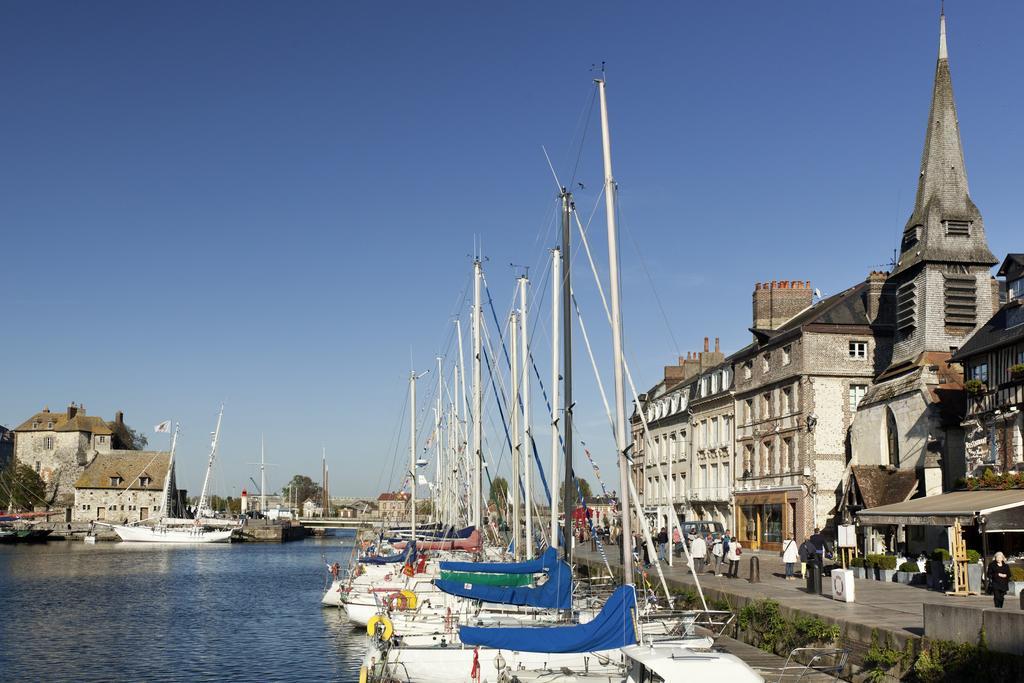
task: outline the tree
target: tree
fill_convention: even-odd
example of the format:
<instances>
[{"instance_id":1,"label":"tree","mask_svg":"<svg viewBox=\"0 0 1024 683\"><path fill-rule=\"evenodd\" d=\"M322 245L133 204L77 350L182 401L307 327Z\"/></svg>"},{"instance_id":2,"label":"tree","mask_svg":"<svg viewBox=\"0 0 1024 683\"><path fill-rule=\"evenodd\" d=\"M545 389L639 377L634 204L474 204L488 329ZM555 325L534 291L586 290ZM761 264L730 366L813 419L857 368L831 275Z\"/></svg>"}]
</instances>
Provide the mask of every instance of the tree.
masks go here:
<instances>
[{"instance_id":1,"label":"tree","mask_svg":"<svg viewBox=\"0 0 1024 683\"><path fill-rule=\"evenodd\" d=\"M286 501L294 501L296 506L301 506L304 501L308 499L312 499L318 503L322 495L322 487L307 476L298 474L293 476L292 480L282 489L282 495Z\"/></svg>"},{"instance_id":2,"label":"tree","mask_svg":"<svg viewBox=\"0 0 1024 683\"><path fill-rule=\"evenodd\" d=\"M505 478L500 476L494 478L491 482L489 492L489 500L497 506L499 515L502 515L507 506L508 496L508 483Z\"/></svg>"},{"instance_id":3,"label":"tree","mask_svg":"<svg viewBox=\"0 0 1024 683\"><path fill-rule=\"evenodd\" d=\"M579 504L580 491L585 499L589 498L593 495L588 481L582 477L577 477L575 483L570 485L570 494L575 504Z\"/></svg>"},{"instance_id":4,"label":"tree","mask_svg":"<svg viewBox=\"0 0 1024 683\"><path fill-rule=\"evenodd\" d=\"M10 507L16 510L27 511L32 510L35 505L47 505L45 484L33 468L26 464L13 461L0 474L0 500L4 508Z\"/></svg>"},{"instance_id":5,"label":"tree","mask_svg":"<svg viewBox=\"0 0 1024 683\"><path fill-rule=\"evenodd\" d=\"M145 433L134 429L129 426L125 425L129 438L129 443L126 444L126 448L130 450L144 450L148 445L148 438Z\"/></svg>"}]
</instances>

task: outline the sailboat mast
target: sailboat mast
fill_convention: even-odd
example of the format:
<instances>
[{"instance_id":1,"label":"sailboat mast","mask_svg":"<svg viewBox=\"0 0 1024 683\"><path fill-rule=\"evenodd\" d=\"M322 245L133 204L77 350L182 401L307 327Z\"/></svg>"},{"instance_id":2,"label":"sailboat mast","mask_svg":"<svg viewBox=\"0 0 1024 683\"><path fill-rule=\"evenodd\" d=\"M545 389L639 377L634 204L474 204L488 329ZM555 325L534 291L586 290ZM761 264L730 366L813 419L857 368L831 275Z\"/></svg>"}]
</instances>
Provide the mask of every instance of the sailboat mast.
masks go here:
<instances>
[{"instance_id":1,"label":"sailboat mast","mask_svg":"<svg viewBox=\"0 0 1024 683\"><path fill-rule=\"evenodd\" d=\"M558 407L560 374L559 376L559 291L561 276L561 251L555 247L551 252L552 258L551 323L552 336L551 359L551 484L552 494L550 504L550 546L558 549L558 510L559 454Z\"/></svg>"},{"instance_id":2,"label":"sailboat mast","mask_svg":"<svg viewBox=\"0 0 1024 683\"><path fill-rule=\"evenodd\" d=\"M218 416L215 431L214 430L210 454L208 460L208 465L200 497L197 518L202 517L203 513L207 506L207 500L208 486L213 464L217 449L224 407L222 403Z\"/></svg>"},{"instance_id":3,"label":"sailboat mast","mask_svg":"<svg viewBox=\"0 0 1024 683\"><path fill-rule=\"evenodd\" d=\"M614 363L614 376L616 409L615 430L620 479L620 501L628 501L627 493L629 484L630 468L626 453L627 441L623 367L623 352L618 241L615 204L615 183L612 171L609 123L604 78L595 80L599 89L605 181L605 196L609 259L609 271ZM624 545L631 543L630 509L628 504L620 504L622 515L622 537ZM633 583L632 563L627 555L623 564L623 582L628 585Z\"/></svg>"},{"instance_id":4,"label":"sailboat mast","mask_svg":"<svg viewBox=\"0 0 1024 683\"><path fill-rule=\"evenodd\" d=\"M525 552L528 559L534 557L533 535L531 457L530 394L530 376L529 372L530 360L528 337L527 290L529 281L527 276L519 277L520 303L520 327L522 358L522 403L523 407L522 432L522 457L524 488L525 514Z\"/></svg>"},{"instance_id":5,"label":"sailboat mast","mask_svg":"<svg viewBox=\"0 0 1024 683\"><path fill-rule=\"evenodd\" d=\"M572 195L563 186L561 194L563 205L562 228L562 296L563 368L564 474L563 497L563 533L565 546L563 554L567 562L570 558L572 543L572 515L574 507L574 491L572 455L573 450L572 395L572 331L571 326L572 312L571 299L570 218L573 208Z\"/></svg>"},{"instance_id":6,"label":"sailboat mast","mask_svg":"<svg viewBox=\"0 0 1024 683\"><path fill-rule=\"evenodd\" d=\"M173 477L176 442L179 434L180 424L176 424L171 439L169 462L164 484L162 498L163 502L161 512L161 517L165 517L169 516L171 491L170 490L170 483Z\"/></svg>"},{"instance_id":7,"label":"sailboat mast","mask_svg":"<svg viewBox=\"0 0 1024 683\"><path fill-rule=\"evenodd\" d=\"M441 431L442 405L441 399L443 386L442 367L443 357L437 356L438 377L435 416L435 427L436 455L434 485L434 489L432 493L432 504L431 519L436 522L441 520L441 503L444 490L442 459L443 455Z\"/></svg>"},{"instance_id":8,"label":"sailboat mast","mask_svg":"<svg viewBox=\"0 0 1024 683\"><path fill-rule=\"evenodd\" d=\"M261 481L261 487L260 510L261 514L266 515L266 495L265 472L265 456L264 437L261 433L261 461L260 465Z\"/></svg>"},{"instance_id":9,"label":"sailboat mast","mask_svg":"<svg viewBox=\"0 0 1024 683\"><path fill-rule=\"evenodd\" d=\"M520 387L517 334L519 315L514 309L510 316L509 333L511 357L510 365L511 377L511 385L510 426L513 443L511 456L512 462L512 480L509 485L509 494L512 498L513 506L513 514L512 535L514 547L514 557L518 559L523 557L523 549L521 541L521 514L520 489L522 458L522 446L519 428L519 405Z\"/></svg>"},{"instance_id":10,"label":"sailboat mast","mask_svg":"<svg viewBox=\"0 0 1024 683\"><path fill-rule=\"evenodd\" d=\"M412 540L415 541L416 535L416 479L417 475L416 460L416 383L417 377L414 370L410 372L410 467L409 471L410 481L410 513Z\"/></svg>"},{"instance_id":11,"label":"sailboat mast","mask_svg":"<svg viewBox=\"0 0 1024 683\"><path fill-rule=\"evenodd\" d=\"M482 347L481 291L482 275L482 266L478 257L474 262L474 299L472 327L473 343L473 420L474 424L471 467L472 473L473 519L472 525L479 529L482 525L483 471L482 438L482 379L481 375Z\"/></svg>"},{"instance_id":12,"label":"sailboat mast","mask_svg":"<svg viewBox=\"0 0 1024 683\"><path fill-rule=\"evenodd\" d=\"M458 451L461 455L460 460L464 460L467 496L472 487L470 480L472 470L469 460L466 425L463 421L468 418L468 411L462 333L460 319L455 319L458 341L459 356L458 375L458 384L461 389L461 417L458 423L461 429L458 438ZM472 516L472 508L467 497L467 526L470 522L469 518Z\"/></svg>"}]
</instances>

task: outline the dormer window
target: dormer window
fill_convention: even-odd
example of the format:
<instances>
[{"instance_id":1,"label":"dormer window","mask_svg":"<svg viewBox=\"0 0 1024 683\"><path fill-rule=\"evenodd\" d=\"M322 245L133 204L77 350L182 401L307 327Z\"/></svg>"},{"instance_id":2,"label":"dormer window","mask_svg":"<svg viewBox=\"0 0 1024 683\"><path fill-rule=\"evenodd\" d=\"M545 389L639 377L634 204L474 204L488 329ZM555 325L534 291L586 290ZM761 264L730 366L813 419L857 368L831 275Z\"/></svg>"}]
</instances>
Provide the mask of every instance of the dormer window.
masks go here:
<instances>
[{"instance_id":1,"label":"dormer window","mask_svg":"<svg viewBox=\"0 0 1024 683\"><path fill-rule=\"evenodd\" d=\"M946 235L951 236L970 236L971 222L967 221L947 220L942 222L945 226Z\"/></svg>"},{"instance_id":2,"label":"dormer window","mask_svg":"<svg viewBox=\"0 0 1024 683\"><path fill-rule=\"evenodd\" d=\"M47 429L53 429L53 422L51 421L50 420L47 424Z\"/></svg>"},{"instance_id":3,"label":"dormer window","mask_svg":"<svg viewBox=\"0 0 1024 683\"><path fill-rule=\"evenodd\" d=\"M39 423L34 421L32 424L32 428L35 429L37 429L39 425Z\"/></svg>"},{"instance_id":4,"label":"dormer window","mask_svg":"<svg viewBox=\"0 0 1024 683\"><path fill-rule=\"evenodd\" d=\"M1020 278L1015 280L1007 282L1007 302L1011 301L1024 299L1024 278Z\"/></svg>"},{"instance_id":5,"label":"dormer window","mask_svg":"<svg viewBox=\"0 0 1024 683\"><path fill-rule=\"evenodd\" d=\"M922 227L921 225L913 225L906 228L903 235L901 250L905 252L919 241Z\"/></svg>"},{"instance_id":6,"label":"dormer window","mask_svg":"<svg viewBox=\"0 0 1024 683\"><path fill-rule=\"evenodd\" d=\"M147 476L140 476L139 483L140 481L140 486L144 487L148 487L151 483L151 478Z\"/></svg>"},{"instance_id":7,"label":"dormer window","mask_svg":"<svg viewBox=\"0 0 1024 683\"><path fill-rule=\"evenodd\" d=\"M112 476L108 479L110 479L110 486L115 487L119 486L123 483L123 479L119 476Z\"/></svg>"}]
</instances>

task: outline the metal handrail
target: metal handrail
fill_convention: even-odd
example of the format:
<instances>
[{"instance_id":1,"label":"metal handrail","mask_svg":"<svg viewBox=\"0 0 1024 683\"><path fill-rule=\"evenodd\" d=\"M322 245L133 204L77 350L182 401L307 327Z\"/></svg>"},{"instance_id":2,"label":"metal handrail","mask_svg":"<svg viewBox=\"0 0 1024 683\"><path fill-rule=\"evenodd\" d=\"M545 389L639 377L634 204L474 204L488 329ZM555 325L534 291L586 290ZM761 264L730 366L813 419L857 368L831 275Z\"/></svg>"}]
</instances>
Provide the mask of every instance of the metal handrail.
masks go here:
<instances>
[{"instance_id":1,"label":"metal handrail","mask_svg":"<svg viewBox=\"0 0 1024 683\"><path fill-rule=\"evenodd\" d=\"M798 647L791 651L780 671L778 683L782 682L788 670L800 670L800 675L795 679L799 681L809 672L833 675L833 680L838 680L839 675L846 667L849 655L849 650L842 648L828 648ZM790 662L798 652L814 652L808 664L790 666ZM816 662L826 657L833 657L832 663L827 666L816 665Z\"/></svg>"}]
</instances>

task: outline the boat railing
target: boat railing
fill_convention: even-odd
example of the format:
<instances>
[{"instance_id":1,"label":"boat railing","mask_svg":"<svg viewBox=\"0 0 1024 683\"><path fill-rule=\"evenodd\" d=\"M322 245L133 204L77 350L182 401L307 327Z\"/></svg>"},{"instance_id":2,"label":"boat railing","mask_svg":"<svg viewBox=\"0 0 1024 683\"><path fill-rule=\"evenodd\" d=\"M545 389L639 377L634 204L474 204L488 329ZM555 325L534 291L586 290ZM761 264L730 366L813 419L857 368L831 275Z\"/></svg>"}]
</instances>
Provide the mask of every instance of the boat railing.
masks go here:
<instances>
[{"instance_id":1,"label":"boat railing","mask_svg":"<svg viewBox=\"0 0 1024 683\"><path fill-rule=\"evenodd\" d=\"M830 648L798 647L791 651L784 664L779 671L778 683L788 683L801 680L806 676L821 674L831 675L833 680L837 680L847 667L849 655L849 650L841 648ZM806 663L801 663L799 659L810 656Z\"/></svg>"}]
</instances>

